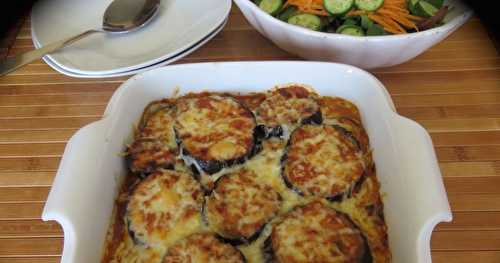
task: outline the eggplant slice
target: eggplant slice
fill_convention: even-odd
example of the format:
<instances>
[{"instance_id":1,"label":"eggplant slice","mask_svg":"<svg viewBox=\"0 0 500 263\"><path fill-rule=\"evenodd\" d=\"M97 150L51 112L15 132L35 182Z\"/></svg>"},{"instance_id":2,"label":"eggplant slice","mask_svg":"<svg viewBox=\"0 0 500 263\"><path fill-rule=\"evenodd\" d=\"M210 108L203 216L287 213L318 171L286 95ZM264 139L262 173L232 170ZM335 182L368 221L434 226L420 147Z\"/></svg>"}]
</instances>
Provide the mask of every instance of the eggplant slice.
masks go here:
<instances>
[{"instance_id":1,"label":"eggplant slice","mask_svg":"<svg viewBox=\"0 0 500 263\"><path fill-rule=\"evenodd\" d=\"M186 97L179 99L177 105L175 125L175 132L178 144L180 145L182 154L186 159L189 166L192 162L200 173L204 172L209 174L213 174L223 169L223 168L242 163L254 153L255 144L254 133L256 125L255 119L251 111L246 108L233 98L229 96L222 96L213 94L209 94L205 96L191 97Z\"/></svg>"},{"instance_id":2,"label":"eggplant slice","mask_svg":"<svg viewBox=\"0 0 500 263\"><path fill-rule=\"evenodd\" d=\"M246 169L242 169L235 172L227 174L216 181L215 187L209 196L207 197L204 209L204 216L210 228L216 232L221 238L234 245L252 242L259 236L266 223L276 216L280 209L282 198L271 186L257 182L255 173Z\"/></svg>"},{"instance_id":3,"label":"eggplant slice","mask_svg":"<svg viewBox=\"0 0 500 263\"><path fill-rule=\"evenodd\" d=\"M159 140L155 139L137 139L128 149L127 161L129 168L134 174L138 174L142 177L160 168L169 169L173 169L175 166L175 159L178 154L177 149L168 147Z\"/></svg>"},{"instance_id":4,"label":"eggplant slice","mask_svg":"<svg viewBox=\"0 0 500 263\"><path fill-rule=\"evenodd\" d=\"M349 131L356 140L359 148L365 153L369 153L369 141L368 136L362 124L360 113L357 107L351 102L342 98L336 97L321 97L318 101L321 108L321 112L324 124L337 125Z\"/></svg>"},{"instance_id":5,"label":"eggplant slice","mask_svg":"<svg viewBox=\"0 0 500 263\"><path fill-rule=\"evenodd\" d=\"M127 206L125 215L129 233L136 244L155 247L164 245L169 237L169 234L175 229L181 229L193 223L193 220L200 220L203 200L203 192L200 185L191 175L170 170L158 170L137 184L131 193Z\"/></svg>"},{"instance_id":6,"label":"eggplant slice","mask_svg":"<svg viewBox=\"0 0 500 263\"><path fill-rule=\"evenodd\" d=\"M141 120L135 140L129 147L127 153L127 160L130 170L134 173L144 176L160 168L169 169L173 169L179 152L176 142L173 126L174 122L173 113L173 106L165 101L159 101L150 104L146 109Z\"/></svg>"},{"instance_id":7,"label":"eggplant slice","mask_svg":"<svg viewBox=\"0 0 500 263\"><path fill-rule=\"evenodd\" d=\"M163 259L162 263L191 263L195 262L212 263L244 263L246 261L242 253L232 245L223 243L210 233L197 233L189 236L170 247Z\"/></svg>"},{"instance_id":8,"label":"eggplant slice","mask_svg":"<svg viewBox=\"0 0 500 263\"><path fill-rule=\"evenodd\" d=\"M340 196L351 191L349 190L355 186L356 182L362 178L365 168L364 157L351 136L347 136L348 132L344 129L338 126L330 125L303 125L294 131L290 139L285 153L282 159L282 177L287 186L303 196L315 196L335 200Z\"/></svg>"},{"instance_id":9,"label":"eggplant slice","mask_svg":"<svg viewBox=\"0 0 500 263\"><path fill-rule=\"evenodd\" d=\"M287 139L290 133L296 128L302 124L322 124L322 118L320 108L316 100L318 95L299 85L293 85L273 90L268 96L259 106L256 110L256 116L257 122L265 131L267 137L279 137Z\"/></svg>"},{"instance_id":10,"label":"eggplant slice","mask_svg":"<svg viewBox=\"0 0 500 263\"><path fill-rule=\"evenodd\" d=\"M365 239L363 235L357 227L348 216L327 206L320 201L314 201L306 205L297 207L280 218L273 226L271 235L264 243L263 249L268 262L277 262L282 263L287 262L322 262L327 263L332 262L372 262L372 258Z\"/></svg>"}]
</instances>

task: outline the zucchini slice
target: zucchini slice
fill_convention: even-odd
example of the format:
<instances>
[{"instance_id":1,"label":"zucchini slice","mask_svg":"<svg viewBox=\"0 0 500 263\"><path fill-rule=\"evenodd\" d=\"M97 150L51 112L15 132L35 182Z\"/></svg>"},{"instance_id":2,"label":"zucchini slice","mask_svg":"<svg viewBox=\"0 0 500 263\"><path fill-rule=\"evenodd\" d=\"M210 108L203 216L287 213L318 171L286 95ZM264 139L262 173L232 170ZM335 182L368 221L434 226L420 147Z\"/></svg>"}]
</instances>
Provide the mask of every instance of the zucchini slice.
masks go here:
<instances>
[{"instance_id":1,"label":"zucchini slice","mask_svg":"<svg viewBox=\"0 0 500 263\"><path fill-rule=\"evenodd\" d=\"M322 24L321 20L318 16L311 14L304 13L302 14L295 15L290 17L287 22L291 24L299 26L310 29L315 31L319 31L321 28Z\"/></svg>"},{"instance_id":2,"label":"zucchini slice","mask_svg":"<svg viewBox=\"0 0 500 263\"><path fill-rule=\"evenodd\" d=\"M337 29L337 33L342 34L356 36L365 36L365 32L364 31L361 27L353 25L343 25Z\"/></svg>"},{"instance_id":3,"label":"zucchini slice","mask_svg":"<svg viewBox=\"0 0 500 263\"><path fill-rule=\"evenodd\" d=\"M374 36L385 35L386 33L384 29L380 26L378 24L374 24L369 28L367 29L366 34L368 36Z\"/></svg>"},{"instance_id":4,"label":"zucchini slice","mask_svg":"<svg viewBox=\"0 0 500 263\"><path fill-rule=\"evenodd\" d=\"M298 13L298 9L296 6L290 5L282 10L277 17L279 19L285 22L287 22L290 17L297 14Z\"/></svg>"},{"instance_id":5,"label":"zucchini slice","mask_svg":"<svg viewBox=\"0 0 500 263\"><path fill-rule=\"evenodd\" d=\"M417 15L418 13L417 9L416 11L416 6L420 0L408 0L408 8L411 14Z\"/></svg>"},{"instance_id":6,"label":"zucchini slice","mask_svg":"<svg viewBox=\"0 0 500 263\"><path fill-rule=\"evenodd\" d=\"M417 11L417 15L425 17L432 17L438 10L438 8L437 8L431 4L425 1L419 1L416 7Z\"/></svg>"},{"instance_id":7,"label":"zucchini slice","mask_svg":"<svg viewBox=\"0 0 500 263\"><path fill-rule=\"evenodd\" d=\"M334 15L338 15L346 13L352 8L354 4L354 0L324 0L323 4L325 8L330 14Z\"/></svg>"},{"instance_id":8,"label":"zucchini slice","mask_svg":"<svg viewBox=\"0 0 500 263\"><path fill-rule=\"evenodd\" d=\"M374 11L381 7L384 2L384 0L355 0L355 3L356 7L362 10L370 11Z\"/></svg>"},{"instance_id":9,"label":"zucchini slice","mask_svg":"<svg viewBox=\"0 0 500 263\"><path fill-rule=\"evenodd\" d=\"M261 0L259 6L262 10L271 15L276 15L281 9L283 5L283 0Z\"/></svg>"}]
</instances>

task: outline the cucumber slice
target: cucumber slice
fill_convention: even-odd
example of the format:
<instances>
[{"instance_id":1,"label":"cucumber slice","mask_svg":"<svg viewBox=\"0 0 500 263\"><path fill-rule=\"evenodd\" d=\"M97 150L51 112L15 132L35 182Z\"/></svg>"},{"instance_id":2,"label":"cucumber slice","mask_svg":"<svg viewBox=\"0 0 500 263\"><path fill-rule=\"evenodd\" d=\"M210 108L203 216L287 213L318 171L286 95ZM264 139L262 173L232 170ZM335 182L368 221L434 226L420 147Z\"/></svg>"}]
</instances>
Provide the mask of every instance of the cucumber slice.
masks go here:
<instances>
[{"instance_id":1,"label":"cucumber slice","mask_svg":"<svg viewBox=\"0 0 500 263\"><path fill-rule=\"evenodd\" d=\"M364 15L362 15L361 18L361 27L365 29L368 29L374 25L373 21L368 18L368 16Z\"/></svg>"},{"instance_id":2,"label":"cucumber slice","mask_svg":"<svg viewBox=\"0 0 500 263\"><path fill-rule=\"evenodd\" d=\"M417 15L418 11L417 13L416 6L420 0L409 0L408 3L408 8L411 14Z\"/></svg>"},{"instance_id":3,"label":"cucumber slice","mask_svg":"<svg viewBox=\"0 0 500 263\"><path fill-rule=\"evenodd\" d=\"M362 10L370 11L374 11L381 7L384 1L385 0L355 0L355 3L356 7Z\"/></svg>"},{"instance_id":4,"label":"cucumber slice","mask_svg":"<svg viewBox=\"0 0 500 263\"><path fill-rule=\"evenodd\" d=\"M374 36L385 35L386 33L384 29L380 26L378 24L374 24L369 28L367 29L366 34L368 36Z\"/></svg>"},{"instance_id":5,"label":"cucumber slice","mask_svg":"<svg viewBox=\"0 0 500 263\"><path fill-rule=\"evenodd\" d=\"M330 14L334 15L338 15L346 13L352 8L354 4L354 0L323 0L323 4L325 8Z\"/></svg>"},{"instance_id":6,"label":"cucumber slice","mask_svg":"<svg viewBox=\"0 0 500 263\"><path fill-rule=\"evenodd\" d=\"M365 35L364 31L361 27L353 25L343 25L338 28L336 32L342 34L356 36L363 36Z\"/></svg>"},{"instance_id":7,"label":"cucumber slice","mask_svg":"<svg viewBox=\"0 0 500 263\"><path fill-rule=\"evenodd\" d=\"M320 30L322 25L321 20L318 16L312 14L305 13L296 15L290 17L287 22L291 24L299 26L310 29L315 31L319 31Z\"/></svg>"},{"instance_id":8,"label":"cucumber slice","mask_svg":"<svg viewBox=\"0 0 500 263\"><path fill-rule=\"evenodd\" d=\"M358 23L355 19L351 18L349 18L345 20L344 21L342 25L357 25Z\"/></svg>"},{"instance_id":9,"label":"cucumber slice","mask_svg":"<svg viewBox=\"0 0 500 263\"><path fill-rule=\"evenodd\" d=\"M271 15L274 15L278 13L282 7L283 3L283 0L262 0L259 5L260 8L267 13Z\"/></svg>"},{"instance_id":10,"label":"cucumber slice","mask_svg":"<svg viewBox=\"0 0 500 263\"><path fill-rule=\"evenodd\" d=\"M418 2L416 7L417 11L417 15L425 17L432 17L438 10L437 8L425 1L422 0Z\"/></svg>"},{"instance_id":11,"label":"cucumber slice","mask_svg":"<svg viewBox=\"0 0 500 263\"><path fill-rule=\"evenodd\" d=\"M427 2L432 5L438 9L439 9L443 6L444 2L444 0L424 0Z\"/></svg>"},{"instance_id":12,"label":"cucumber slice","mask_svg":"<svg viewBox=\"0 0 500 263\"><path fill-rule=\"evenodd\" d=\"M285 8L285 9L281 11L277 17L281 20L287 22L290 17L297 14L298 12L298 8L295 6L291 5Z\"/></svg>"}]
</instances>

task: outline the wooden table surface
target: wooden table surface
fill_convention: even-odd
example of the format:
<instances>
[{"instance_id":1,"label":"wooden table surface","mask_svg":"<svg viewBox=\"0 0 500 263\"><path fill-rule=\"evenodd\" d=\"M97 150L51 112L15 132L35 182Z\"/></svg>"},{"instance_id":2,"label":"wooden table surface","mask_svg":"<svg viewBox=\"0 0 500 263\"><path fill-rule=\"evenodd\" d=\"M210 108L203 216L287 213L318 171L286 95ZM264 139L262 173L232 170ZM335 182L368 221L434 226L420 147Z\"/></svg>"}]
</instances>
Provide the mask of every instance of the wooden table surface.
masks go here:
<instances>
[{"instance_id":1,"label":"wooden table surface","mask_svg":"<svg viewBox=\"0 0 500 263\"><path fill-rule=\"evenodd\" d=\"M400 114L417 121L429 131L432 137L455 220L451 223L439 224L432 236L432 255L434 262L459 263L469 262L500 263L500 56L488 34L478 18L472 18L469 22L441 43L406 64L372 71L388 89ZM59 261L63 242L63 232L56 222L42 222L41 213L67 140L77 129L100 118L107 102L113 92L127 77L103 79L83 79L67 77L56 72L40 60L29 65L8 76L0 77L0 263L9 262L19 263L32 262L42 263ZM229 22L224 31L203 47L178 63L209 61L299 59L279 49L260 35L248 25L237 8L233 7ZM30 36L30 22L28 18L21 26L12 45L4 44L0 48L0 53L11 55L33 48Z\"/></svg>"}]
</instances>

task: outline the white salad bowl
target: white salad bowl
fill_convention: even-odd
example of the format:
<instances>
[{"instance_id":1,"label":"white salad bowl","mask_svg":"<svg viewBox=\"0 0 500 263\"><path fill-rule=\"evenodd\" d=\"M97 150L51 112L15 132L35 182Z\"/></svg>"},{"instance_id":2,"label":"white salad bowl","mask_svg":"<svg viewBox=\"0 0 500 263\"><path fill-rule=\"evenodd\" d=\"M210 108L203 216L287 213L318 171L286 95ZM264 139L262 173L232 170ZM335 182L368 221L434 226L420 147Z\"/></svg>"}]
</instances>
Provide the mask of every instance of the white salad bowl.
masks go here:
<instances>
[{"instance_id":1,"label":"white salad bowl","mask_svg":"<svg viewBox=\"0 0 500 263\"><path fill-rule=\"evenodd\" d=\"M444 39L466 22L474 12L460 1L454 0L444 1L452 8L444 18L444 25L431 29L419 32L399 35L373 36L365 36L361 37L331 33L318 32L286 23L264 12L250 0L234 0L250 24L263 35L281 48L291 53L310 60L341 62L367 69L392 66L403 63L415 57Z\"/></svg>"},{"instance_id":2,"label":"white salad bowl","mask_svg":"<svg viewBox=\"0 0 500 263\"><path fill-rule=\"evenodd\" d=\"M369 73L349 65L319 62L239 62L184 64L155 69L132 77L117 89L109 102L102 119L79 130L68 142L42 215L43 220L58 220L64 231L64 248L62 256L62 263L86 263L101 262L106 232L111 221L113 208L119 190L127 171L123 155L126 146L132 139L133 129L147 104L154 100L191 92L211 91L248 93L265 91L279 84L300 83L312 86L320 95L339 96L353 101L358 107L372 147L383 198L385 219L387 223L390 248L395 263L422 263L431 262L430 249L430 238L435 225L442 221L451 221L451 211L430 137L420 125L397 114L391 99L383 85Z\"/></svg>"}]
</instances>

